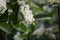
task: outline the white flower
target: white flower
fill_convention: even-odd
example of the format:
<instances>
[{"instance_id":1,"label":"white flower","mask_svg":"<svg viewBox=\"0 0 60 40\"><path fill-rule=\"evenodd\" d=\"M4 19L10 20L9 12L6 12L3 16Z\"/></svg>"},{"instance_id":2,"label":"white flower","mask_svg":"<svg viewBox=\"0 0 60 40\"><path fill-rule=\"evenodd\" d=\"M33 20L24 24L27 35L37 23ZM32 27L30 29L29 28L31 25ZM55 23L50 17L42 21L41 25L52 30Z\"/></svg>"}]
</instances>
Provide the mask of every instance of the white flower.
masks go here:
<instances>
[{"instance_id":1,"label":"white flower","mask_svg":"<svg viewBox=\"0 0 60 40\"><path fill-rule=\"evenodd\" d=\"M10 2L10 0L6 0L6 2Z\"/></svg>"},{"instance_id":2,"label":"white flower","mask_svg":"<svg viewBox=\"0 0 60 40\"><path fill-rule=\"evenodd\" d=\"M22 0L17 0L18 4L21 5L25 5L25 2L23 0L21 1Z\"/></svg>"},{"instance_id":3,"label":"white flower","mask_svg":"<svg viewBox=\"0 0 60 40\"><path fill-rule=\"evenodd\" d=\"M23 40L23 39L19 37L20 33L21 32L17 32L14 36L14 38L13 36L14 40Z\"/></svg>"},{"instance_id":4,"label":"white flower","mask_svg":"<svg viewBox=\"0 0 60 40\"><path fill-rule=\"evenodd\" d=\"M20 9L21 12L24 11L24 6L20 6L20 8L21 10Z\"/></svg>"},{"instance_id":5,"label":"white flower","mask_svg":"<svg viewBox=\"0 0 60 40\"><path fill-rule=\"evenodd\" d=\"M56 2L54 1L56 0L47 0L47 2L52 3Z\"/></svg>"},{"instance_id":6,"label":"white flower","mask_svg":"<svg viewBox=\"0 0 60 40\"><path fill-rule=\"evenodd\" d=\"M0 13L2 13L3 14L6 10L7 9L6 6L6 1L4 0L0 0Z\"/></svg>"},{"instance_id":7,"label":"white flower","mask_svg":"<svg viewBox=\"0 0 60 40\"><path fill-rule=\"evenodd\" d=\"M20 6L20 10L22 13L24 17L24 18L28 24L30 23L31 25L34 20L35 22L35 19L33 17L32 11L30 10L30 6L27 4Z\"/></svg>"},{"instance_id":8,"label":"white flower","mask_svg":"<svg viewBox=\"0 0 60 40\"><path fill-rule=\"evenodd\" d=\"M32 34L32 35L36 35L37 38L41 37L44 33L45 31L44 25L42 24L41 23L40 27L35 30Z\"/></svg>"},{"instance_id":9,"label":"white flower","mask_svg":"<svg viewBox=\"0 0 60 40\"><path fill-rule=\"evenodd\" d=\"M11 9L9 9L8 12L12 13L14 11Z\"/></svg>"},{"instance_id":10,"label":"white flower","mask_svg":"<svg viewBox=\"0 0 60 40\"><path fill-rule=\"evenodd\" d=\"M29 10L30 8L31 7L27 4L23 6L25 6L25 9Z\"/></svg>"},{"instance_id":11,"label":"white flower","mask_svg":"<svg viewBox=\"0 0 60 40\"><path fill-rule=\"evenodd\" d=\"M53 12L52 11L52 8L47 5L45 5L44 7L43 5L43 10L49 13Z\"/></svg>"}]
</instances>

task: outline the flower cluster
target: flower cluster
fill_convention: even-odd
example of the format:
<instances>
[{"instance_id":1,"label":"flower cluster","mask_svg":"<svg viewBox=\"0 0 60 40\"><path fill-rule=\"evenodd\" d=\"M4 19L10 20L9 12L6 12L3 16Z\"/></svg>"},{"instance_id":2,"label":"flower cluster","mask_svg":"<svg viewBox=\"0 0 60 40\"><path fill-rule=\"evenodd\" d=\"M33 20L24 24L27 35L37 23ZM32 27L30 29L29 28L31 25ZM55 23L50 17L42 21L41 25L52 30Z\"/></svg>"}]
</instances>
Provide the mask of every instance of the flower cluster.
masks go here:
<instances>
[{"instance_id":1,"label":"flower cluster","mask_svg":"<svg viewBox=\"0 0 60 40\"><path fill-rule=\"evenodd\" d=\"M20 1L23 2L18 4L22 4L20 7L20 12L23 14L24 18L28 24L32 24L33 20L34 22L35 20L33 16L32 11L31 12L29 4L25 4L25 2L24 1Z\"/></svg>"},{"instance_id":2,"label":"flower cluster","mask_svg":"<svg viewBox=\"0 0 60 40\"><path fill-rule=\"evenodd\" d=\"M50 3L53 4L55 1L56 0L46 0Z\"/></svg>"},{"instance_id":3,"label":"flower cluster","mask_svg":"<svg viewBox=\"0 0 60 40\"><path fill-rule=\"evenodd\" d=\"M46 12L51 13L53 9L54 8L47 6L49 5L45 5L44 7L43 5L43 10Z\"/></svg>"},{"instance_id":4,"label":"flower cluster","mask_svg":"<svg viewBox=\"0 0 60 40\"><path fill-rule=\"evenodd\" d=\"M2 13L3 14L6 10L7 9L6 6L6 1L4 0L0 0L0 13Z\"/></svg>"}]
</instances>

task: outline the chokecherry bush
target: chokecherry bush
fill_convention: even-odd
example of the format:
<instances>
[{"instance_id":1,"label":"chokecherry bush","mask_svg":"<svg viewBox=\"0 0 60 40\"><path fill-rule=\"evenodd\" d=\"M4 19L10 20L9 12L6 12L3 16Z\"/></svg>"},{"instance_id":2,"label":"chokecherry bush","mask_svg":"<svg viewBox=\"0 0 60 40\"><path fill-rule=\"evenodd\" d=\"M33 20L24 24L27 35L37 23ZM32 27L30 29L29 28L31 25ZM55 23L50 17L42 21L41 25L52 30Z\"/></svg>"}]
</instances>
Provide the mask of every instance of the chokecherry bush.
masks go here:
<instances>
[{"instance_id":1,"label":"chokecherry bush","mask_svg":"<svg viewBox=\"0 0 60 40\"><path fill-rule=\"evenodd\" d=\"M57 7L56 6L58 5L54 5L59 1L53 0L0 0L0 37L1 39L0 40L57 40L57 38L59 34L58 23L57 24L58 18Z\"/></svg>"}]
</instances>

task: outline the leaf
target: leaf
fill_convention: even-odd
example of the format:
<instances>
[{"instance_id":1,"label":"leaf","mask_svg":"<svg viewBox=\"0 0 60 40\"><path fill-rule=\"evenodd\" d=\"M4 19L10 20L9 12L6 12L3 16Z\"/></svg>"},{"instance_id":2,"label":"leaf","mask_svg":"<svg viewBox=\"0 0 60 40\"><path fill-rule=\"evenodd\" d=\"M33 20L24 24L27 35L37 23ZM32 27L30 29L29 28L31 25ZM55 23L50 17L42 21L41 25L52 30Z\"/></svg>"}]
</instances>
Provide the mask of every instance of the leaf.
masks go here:
<instances>
[{"instance_id":1,"label":"leaf","mask_svg":"<svg viewBox=\"0 0 60 40\"><path fill-rule=\"evenodd\" d=\"M42 14L43 12L43 11L42 7L40 7L34 3L33 2L29 2L32 10L34 14L39 14L37 13Z\"/></svg>"},{"instance_id":2,"label":"leaf","mask_svg":"<svg viewBox=\"0 0 60 40\"><path fill-rule=\"evenodd\" d=\"M12 26L14 27L14 28L19 31L26 32L26 28L24 24L16 24Z\"/></svg>"},{"instance_id":3,"label":"leaf","mask_svg":"<svg viewBox=\"0 0 60 40\"><path fill-rule=\"evenodd\" d=\"M13 30L12 29L6 22L1 22L0 25L0 29L7 33L9 33Z\"/></svg>"},{"instance_id":4,"label":"leaf","mask_svg":"<svg viewBox=\"0 0 60 40\"><path fill-rule=\"evenodd\" d=\"M43 14L43 9L40 7L33 7L32 10L34 14Z\"/></svg>"}]
</instances>

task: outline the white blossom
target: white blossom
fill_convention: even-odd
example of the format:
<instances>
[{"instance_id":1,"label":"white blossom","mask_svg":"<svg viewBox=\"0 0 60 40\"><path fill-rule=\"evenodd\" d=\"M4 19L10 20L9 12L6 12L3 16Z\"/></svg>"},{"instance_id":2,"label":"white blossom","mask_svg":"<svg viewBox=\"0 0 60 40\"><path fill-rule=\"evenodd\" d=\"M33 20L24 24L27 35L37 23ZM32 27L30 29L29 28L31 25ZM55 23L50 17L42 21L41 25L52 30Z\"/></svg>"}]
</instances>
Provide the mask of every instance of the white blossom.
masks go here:
<instances>
[{"instance_id":1,"label":"white blossom","mask_svg":"<svg viewBox=\"0 0 60 40\"><path fill-rule=\"evenodd\" d=\"M51 13L53 9L47 5L45 5L44 7L43 5L43 10L49 13Z\"/></svg>"},{"instance_id":2,"label":"white blossom","mask_svg":"<svg viewBox=\"0 0 60 40\"><path fill-rule=\"evenodd\" d=\"M47 0L47 2L51 3L51 4L55 2L55 0Z\"/></svg>"},{"instance_id":3,"label":"white blossom","mask_svg":"<svg viewBox=\"0 0 60 40\"><path fill-rule=\"evenodd\" d=\"M6 10L7 9L6 6L6 0L0 0L0 13L3 14Z\"/></svg>"},{"instance_id":4,"label":"white blossom","mask_svg":"<svg viewBox=\"0 0 60 40\"><path fill-rule=\"evenodd\" d=\"M24 11L24 6L20 6L20 8L21 10L20 9L21 12Z\"/></svg>"},{"instance_id":5,"label":"white blossom","mask_svg":"<svg viewBox=\"0 0 60 40\"><path fill-rule=\"evenodd\" d=\"M17 0L18 4L21 5L25 5L25 2L23 0L21 1L22 0Z\"/></svg>"},{"instance_id":6,"label":"white blossom","mask_svg":"<svg viewBox=\"0 0 60 40\"><path fill-rule=\"evenodd\" d=\"M11 9L9 9L8 12L12 13L14 11Z\"/></svg>"},{"instance_id":7,"label":"white blossom","mask_svg":"<svg viewBox=\"0 0 60 40\"><path fill-rule=\"evenodd\" d=\"M6 2L10 2L10 0L6 0Z\"/></svg>"},{"instance_id":8,"label":"white blossom","mask_svg":"<svg viewBox=\"0 0 60 40\"><path fill-rule=\"evenodd\" d=\"M40 27L35 30L32 34L32 35L36 35L37 38L41 37L44 33L45 31L44 25L42 24L41 23Z\"/></svg>"},{"instance_id":9,"label":"white blossom","mask_svg":"<svg viewBox=\"0 0 60 40\"><path fill-rule=\"evenodd\" d=\"M34 16L33 18L32 10L30 10L30 8L29 4L24 4L26 5L21 5L20 8L21 13L23 14L24 18L28 24L30 23L31 25L34 20L35 22Z\"/></svg>"},{"instance_id":10,"label":"white blossom","mask_svg":"<svg viewBox=\"0 0 60 40\"><path fill-rule=\"evenodd\" d=\"M18 36L20 36L20 32L18 32L14 35L13 39L16 40L24 40Z\"/></svg>"}]
</instances>

